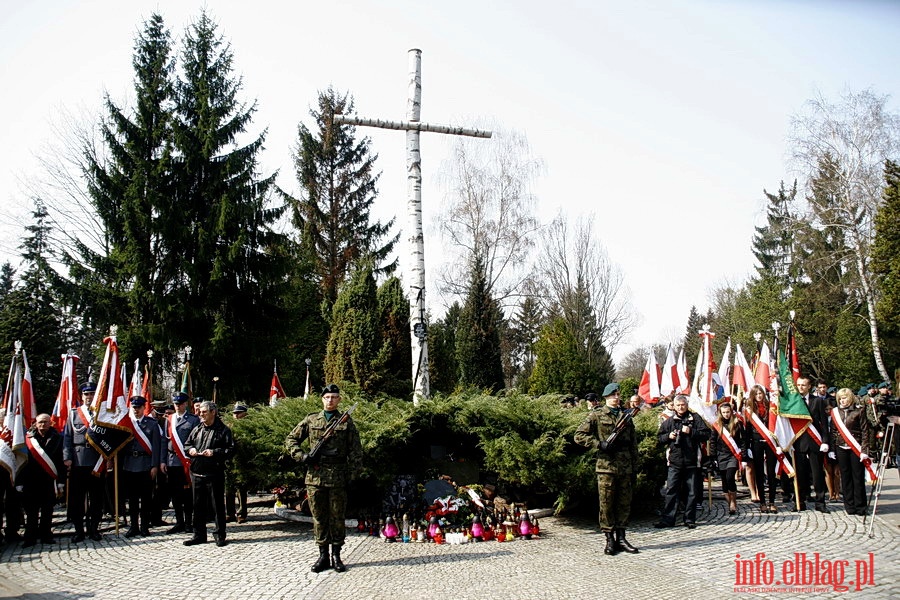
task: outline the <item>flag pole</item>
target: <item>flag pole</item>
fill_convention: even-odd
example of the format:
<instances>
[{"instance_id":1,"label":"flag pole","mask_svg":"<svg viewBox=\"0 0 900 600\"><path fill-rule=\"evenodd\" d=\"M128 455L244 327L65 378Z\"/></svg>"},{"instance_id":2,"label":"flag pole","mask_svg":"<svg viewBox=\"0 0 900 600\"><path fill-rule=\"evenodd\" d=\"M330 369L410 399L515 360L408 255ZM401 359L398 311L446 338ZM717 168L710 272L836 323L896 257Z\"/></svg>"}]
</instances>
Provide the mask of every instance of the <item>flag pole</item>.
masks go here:
<instances>
[{"instance_id":1,"label":"flag pole","mask_svg":"<svg viewBox=\"0 0 900 600\"><path fill-rule=\"evenodd\" d=\"M793 479L795 495L795 505L798 512L800 511L800 496L798 476L794 476ZM795 454L793 446L792 446L790 451L791 455L791 461L792 465L796 466L796 463L794 454Z\"/></svg>"},{"instance_id":2,"label":"flag pole","mask_svg":"<svg viewBox=\"0 0 900 600\"><path fill-rule=\"evenodd\" d=\"M119 536L119 522L120 518L119 509L119 470L118 466L119 462L118 457L118 452L114 457L114 493L115 535Z\"/></svg>"}]
</instances>

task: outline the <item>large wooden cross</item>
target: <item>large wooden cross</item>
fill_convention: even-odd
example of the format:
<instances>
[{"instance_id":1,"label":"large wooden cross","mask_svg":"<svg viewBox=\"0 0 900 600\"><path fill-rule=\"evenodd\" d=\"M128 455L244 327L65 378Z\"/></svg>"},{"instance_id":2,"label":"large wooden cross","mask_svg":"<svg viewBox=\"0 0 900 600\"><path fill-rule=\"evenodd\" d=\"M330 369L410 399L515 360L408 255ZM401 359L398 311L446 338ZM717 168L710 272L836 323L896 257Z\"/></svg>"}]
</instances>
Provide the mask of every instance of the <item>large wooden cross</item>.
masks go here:
<instances>
[{"instance_id":1,"label":"large wooden cross","mask_svg":"<svg viewBox=\"0 0 900 600\"><path fill-rule=\"evenodd\" d=\"M418 405L419 399L430 397L430 383L428 363L427 330L425 315L425 270L421 199L422 176L419 137L421 131L485 138L490 138L493 132L424 123L420 122L421 102L421 50L412 48L409 52L410 72L407 120L398 122L363 118L346 115L334 115L334 124L359 125L407 131L407 201L409 222L411 233L409 240L413 255L410 269L408 287L409 291L414 403Z\"/></svg>"}]
</instances>

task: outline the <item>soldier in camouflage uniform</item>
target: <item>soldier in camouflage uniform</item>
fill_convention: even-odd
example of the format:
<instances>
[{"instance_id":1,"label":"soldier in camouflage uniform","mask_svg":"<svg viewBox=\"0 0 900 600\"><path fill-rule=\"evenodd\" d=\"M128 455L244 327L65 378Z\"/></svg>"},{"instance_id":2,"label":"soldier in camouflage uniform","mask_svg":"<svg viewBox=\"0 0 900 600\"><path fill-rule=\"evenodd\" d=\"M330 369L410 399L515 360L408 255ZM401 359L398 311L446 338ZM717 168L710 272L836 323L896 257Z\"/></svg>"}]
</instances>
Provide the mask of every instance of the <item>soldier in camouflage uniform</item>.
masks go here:
<instances>
[{"instance_id":1,"label":"soldier in camouflage uniform","mask_svg":"<svg viewBox=\"0 0 900 600\"><path fill-rule=\"evenodd\" d=\"M630 419L613 442L607 442L617 423L625 417L625 411L620 408L619 385L611 382L604 388L603 395L605 405L589 411L585 420L577 429L574 438L576 444L597 450L596 471L597 475L600 511L599 524L607 539L604 553L610 555L623 551L636 554L638 550L625 539L625 530L629 521L632 499L634 477L637 471L638 452L634 424Z\"/></svg>"},{"instance_id":2,"label":"soldier in camouflage uniform","mask_svg":"<svg viewBox=\"0 0 900 600\"><path fill-rule=\"evenodd\" d=\"M317 573L331 566L339 573L347 570L339 555L345 536L345 512L347 497L347 483L358 474L362 456L362 450L359 433L351 417L338 426L333 435L324 445L318 455L312 458L300 448L304 440L309 440L309 449L313 448L322 437L331 420L341 417L338 406L341 399L339 389L335 384L329 384L323 391L323 411L308 414L293 430L286 439L286 446L290 456L308 466L305 481L313 523L314 536L320 555L310 570ZM329 563L329 543L331 547L331 559Z\"/></svg>"}]
</instances>

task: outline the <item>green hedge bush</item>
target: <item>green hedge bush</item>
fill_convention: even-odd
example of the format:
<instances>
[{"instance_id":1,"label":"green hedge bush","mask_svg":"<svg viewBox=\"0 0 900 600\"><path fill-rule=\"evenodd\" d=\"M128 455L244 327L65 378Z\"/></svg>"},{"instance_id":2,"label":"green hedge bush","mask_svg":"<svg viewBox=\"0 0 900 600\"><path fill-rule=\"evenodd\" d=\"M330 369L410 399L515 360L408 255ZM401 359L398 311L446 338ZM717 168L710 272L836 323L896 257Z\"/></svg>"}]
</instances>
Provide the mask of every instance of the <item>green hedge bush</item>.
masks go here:
<instances>
[{"instance_id":1,"label":"green hedge bush","mask_svg":"<svg viewBox=\"0 0 900 600\"><path fill-rule=\"evenodd\" d=\"M586 416L587 407L562 408L559 394L534 397L516 392L488 395L478 391L462 391L446 396L440 394L415 406L410 401L368 395L347 383L342 389L342 411L359 402L353 416L361 435L364 454L364 469L360 486L375 513L384 490L400 474L411 474L423 481L448 472L459 485L493 483L511 500L528 502L529 506L553 504L557 513L572 510L592 511L597 504L593 454L573 442L574 431ZM322 409L318 396L307 399L287 398L275 407L253 407L244 419L231 422L238 444L232 471L235 481L251 490L270 490L278 486L302 486L303 467L284 455L284 441L288 433L308 413ZM635 420L639 441L640 461L635 493L635 510L639 513L653 510L659 503L659 491L665 480L665 459L656 442L657 411L644 411Z\"/></svg>"}]
</instances>

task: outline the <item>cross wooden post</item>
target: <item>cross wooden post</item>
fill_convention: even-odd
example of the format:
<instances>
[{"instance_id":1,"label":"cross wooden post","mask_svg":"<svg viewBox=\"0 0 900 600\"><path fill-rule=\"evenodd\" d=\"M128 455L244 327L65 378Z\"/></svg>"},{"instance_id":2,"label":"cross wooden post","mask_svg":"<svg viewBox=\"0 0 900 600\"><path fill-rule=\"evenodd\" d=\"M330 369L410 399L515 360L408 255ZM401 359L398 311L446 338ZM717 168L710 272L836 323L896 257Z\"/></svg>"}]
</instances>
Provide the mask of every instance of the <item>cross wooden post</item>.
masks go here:
<instances>
[{"instance_id":1,"label":"cross wooden post","mask_svg":"<svg viewBox=\"0 0 900 600\"><path fill-rule=\"evenodd\" d=\"M490 138L493 132L424 123L420 123L421 101L421 50L412 48L409 52L410 72L407 121L389 121L363 118L346 115L334 115L334 124L359 125L407 131L407 202L409 222L411 233L409 240L413 254L410 269L408 287L409 291L414 402L418 406L419 399L430 397L430 383L428 363L427 330L425 315L425 270L421 199L422 176L419 137L421 131L485 138Z\"/></svg>"}]
</instances>

